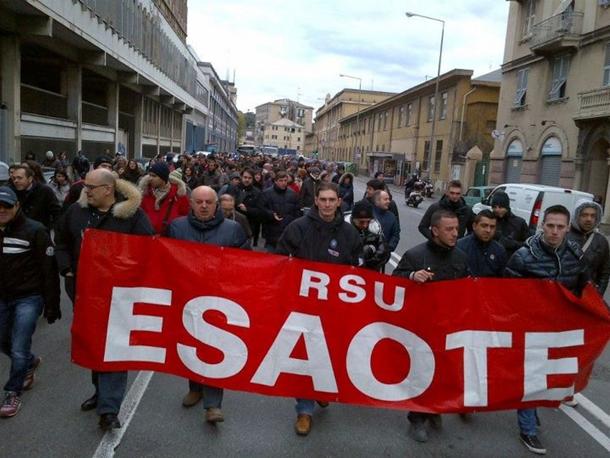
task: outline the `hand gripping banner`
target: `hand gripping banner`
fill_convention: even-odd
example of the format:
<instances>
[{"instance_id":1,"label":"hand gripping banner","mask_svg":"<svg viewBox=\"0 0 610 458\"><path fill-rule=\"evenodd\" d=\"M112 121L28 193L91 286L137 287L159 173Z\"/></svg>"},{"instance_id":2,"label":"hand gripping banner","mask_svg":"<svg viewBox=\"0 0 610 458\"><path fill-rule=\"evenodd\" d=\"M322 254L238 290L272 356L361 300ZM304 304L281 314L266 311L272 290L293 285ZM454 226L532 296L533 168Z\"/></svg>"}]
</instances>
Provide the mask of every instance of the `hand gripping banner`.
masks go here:
<instances>
[{"instance_id":1,"label":"hand gripping banner","mask_svg":"<svg viewBox=\"0 0 610 458\"><path fill-rule=\"evenodd\" d=\"M610 337L610 313L593 287L588 287L579 299L555 282L543 280L467 279L422 285L355 267L310 262L286 257L174 240L87 230L83 244L77 278L77 294L73 326L72 357L75 363L99 371L148 370L165 372L215 386L257 393L431 412L461 412L551 406L585 387L593 366Z\"/></svg>"}]
</instances>

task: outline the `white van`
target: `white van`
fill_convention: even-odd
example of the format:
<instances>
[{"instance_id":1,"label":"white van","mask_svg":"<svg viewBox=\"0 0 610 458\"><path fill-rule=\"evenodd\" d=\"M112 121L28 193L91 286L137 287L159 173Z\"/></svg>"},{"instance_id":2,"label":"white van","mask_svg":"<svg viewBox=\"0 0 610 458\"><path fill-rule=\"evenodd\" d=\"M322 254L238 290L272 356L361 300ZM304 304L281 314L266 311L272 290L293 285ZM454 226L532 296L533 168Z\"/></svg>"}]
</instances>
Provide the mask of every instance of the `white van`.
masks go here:
<instances>
[{"instance_id":1,"label":"white van","mask_svg":"<svg viewBox=\"0 0 610 458\"><path fill-rule=\"evenodd\" d=\"M584 200L592 201L594 196L589 193L569 189L533 184L509 184L500 185L494 188L487 198L480 203L475 204L472 209L475 214L484 209L491 209L490 204L495 193L499 191L503 191L509 196L511 209L514 214L521 217L528 223L530 231L533 233L537 231L541 228L543 214L546 208L555 205L562 205L566 207L572 216L579 201Z\"/></svg>"}]
</instances>

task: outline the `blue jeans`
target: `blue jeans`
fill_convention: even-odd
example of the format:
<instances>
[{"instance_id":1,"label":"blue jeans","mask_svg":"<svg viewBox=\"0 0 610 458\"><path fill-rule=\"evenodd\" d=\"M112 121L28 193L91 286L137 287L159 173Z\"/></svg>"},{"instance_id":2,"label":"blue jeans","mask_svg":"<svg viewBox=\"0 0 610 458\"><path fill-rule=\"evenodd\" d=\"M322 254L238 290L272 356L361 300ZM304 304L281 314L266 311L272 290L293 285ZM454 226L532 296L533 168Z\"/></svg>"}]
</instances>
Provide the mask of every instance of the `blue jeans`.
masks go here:
<instances>
[{"instance_id":1,"label":"blue jeans","mask_svg":"<svg viewBox=\"0 0 610 458\"><path fill-rule=\"evenodd\" d=\"M128 379L128 371L122 371L120 372L92 372L92 380L96 388L97 404L96 411L98 415L109 414L114 414L118 415L120 410L121 405L124 398Z\"/></svg>"},{"instance_id":2,"label":"blue jeans","mask_svg":"<svg viewBox=\"0 0 610 458\"><path fill-rule=\"evenodd\" d=\"M221 408L223 397L223 389L207 385L200 384L196 382L189 380L189 390L195 392L203 392L203 405L204 409L213 408Z\"/></svg>"},{"instance_id":3,"label":"blue jeans","mask_svg":"<svg viewBox=\"0 0 610 458\"><path fill-rule=\"evenodd\" d=\"M311 400L296 398L296 404L295 408L298 415L301 414L313 415L313 413L315 405L315 401Z\"/></svg>"},{"instance_id":4,"label":"blue jeans","mask_svg":"<svg viewBox=\"0 0 610 458\"><path fill-rule=\"evenodd\" d=\"M536 409L521 409L517 411L519 428L522 434L533 436L537 435L537 424Z\"/></svg>"},{"instance_id":5,"label":"blue jeans","mask_svg":"<svg viewBox=\"0 0 610 458\"><path fill-rule=\"evenodd\" d=\"M33 362L34 356L31 352L32 337L36 327L37 321L43 310L43 299L39 294L11 300L0 300L0 350L11 358L11 366L9 378L4 387L5 391L21 393L25 377Z\"/></svg>"}]
</instances>

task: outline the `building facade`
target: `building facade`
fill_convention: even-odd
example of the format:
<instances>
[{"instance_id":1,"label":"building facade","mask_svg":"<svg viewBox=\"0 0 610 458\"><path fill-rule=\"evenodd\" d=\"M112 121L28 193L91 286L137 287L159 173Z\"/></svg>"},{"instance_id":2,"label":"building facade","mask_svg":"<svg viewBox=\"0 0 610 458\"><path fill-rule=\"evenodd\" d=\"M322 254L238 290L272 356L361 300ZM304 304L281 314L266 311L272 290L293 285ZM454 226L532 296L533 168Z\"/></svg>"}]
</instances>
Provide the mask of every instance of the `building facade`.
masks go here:
<instances>
[{"instance_id":1,"label":"building facade","mask_svg":"<svg viewBox=\"0 0 610 458\"><path fill-rule=\"evenodd\" d=\"M292 150L302 154L305 142L305 132L304 127L286 118L282 118L267 126L263 132L263 141L265 146L274 146L286 150Z\"/></svg>"},{"instance_id":2,"label":"building facade","mask_svg":"<svg viewBox=\"0 0 610 458\"><path fill-rule=\"evenodd\" d=\"M298 125L307 132L312 132L312 121L313 107L307 106L298 102L285 98L263 104L256 107L255 112L255 141L257 146L268 145L265 142L265 132L268 132L271 126L274 123L282 119L286 119Z\"/></svg>"},{"instance_id":3,"label":"building facade","mask_svg":"<svg viewBox=\"0 0 610 458\"><path fill-rule=\"evenodd\" d=\"M498 116L497 138L492 156L491 183L516 182L537 183L578 189L592 193L602 199L605 205L606 223L610 209L609 167L610 159L610 2L582 0L567 1L553 0L523 0L511 2L508 21L502 84Z\"/></svg>"},{"instance_id":4,"label":"building facade","mask_svg":"<svg viewBox=\"0 0 610 458\"><path fill-rule=\"evenodd\" d=\"M356 162L359 153L353 149L349 151L339 148L339 133L340 121L347 116L361 112L368 107L395 95L395 93L350 89L346 88L333 96L327 95L324 105L316 111L314 138L314 142L320 158L326 160Z\"/></svg>"},{"instance_id":5,"label":"building facade","mask_svg":"<svg viewBox=\"0 0 610 458\"><path fill-rule=\"evenodd\" d=\"M118 2L105 2L90 0L16 0L0 4L0 160L12 162L20 160L26 152L33 151L40 159L46 150L65 151L72 155L81 150L91 157L104 153L121 151L132 157L151 157L158 153L182 151L186 145L188 119L195 116L202 124L207 121L213 94L208 78L200 73L196 58L186 45L186 0L125 0Z\"/></svg>"},{"instance_id":6,"label":"building facade","mask_svg":"<svg viewBox=\"0 0 610 458\"><path fill-rule=\"evenodd\" d=\"M336 146L338 158L352 157L354 150L361 152L359 168L369 174L379 171L397 184L402 184L407 176L416 170L431 178L437 189L442 190L450 179L463 179L469 184L475 181L477 163L488 159L493 147L492 132L495 128L501 77L499 70L472 80L472 70L455 69L440 76L439 85L439 110L435 109L435 91L436 79L429 80L355 113L340 119ZM432 121L436 115L436 125L434 134L431 167L428 163Z\"/></svg>"}]
</instances>

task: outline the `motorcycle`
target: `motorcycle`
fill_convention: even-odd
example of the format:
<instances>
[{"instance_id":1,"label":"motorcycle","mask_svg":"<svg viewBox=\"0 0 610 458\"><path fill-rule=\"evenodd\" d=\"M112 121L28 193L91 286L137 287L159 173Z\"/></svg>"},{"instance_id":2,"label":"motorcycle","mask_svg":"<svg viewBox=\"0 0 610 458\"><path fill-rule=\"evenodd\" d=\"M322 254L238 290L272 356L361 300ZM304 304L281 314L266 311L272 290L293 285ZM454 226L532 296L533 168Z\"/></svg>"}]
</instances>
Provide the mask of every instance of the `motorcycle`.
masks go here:
<instances>
[{"instance_id":1,"label":"motorcycle","mask_svg":"<svg viewBox=\"0 0 610 458\"><path fill-rule=\"evenodd\" d=\"M423 202L424 198L422 193L425 188L424 182L419 181L414 184L413 189L409 194L405 202L407 206L412 206L413 208L417 208Z\"/></svg>"},{"instance_id":2,"label":"motorcycle","mask_svg":"<svg viewBox=\"0 0 610 458\"><path fill-rule=\"evenodd\" d=\"M432 183L429 179L425 179L423 180L424 184L423 195L426 197L430 198L433 196L434 188L433 184Z\"/></svg>"}]
</instances>

